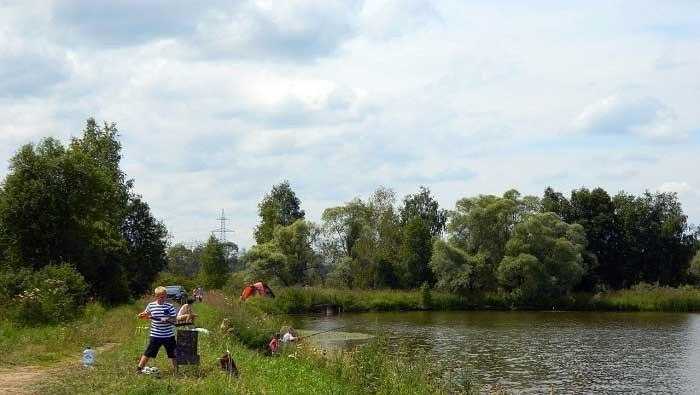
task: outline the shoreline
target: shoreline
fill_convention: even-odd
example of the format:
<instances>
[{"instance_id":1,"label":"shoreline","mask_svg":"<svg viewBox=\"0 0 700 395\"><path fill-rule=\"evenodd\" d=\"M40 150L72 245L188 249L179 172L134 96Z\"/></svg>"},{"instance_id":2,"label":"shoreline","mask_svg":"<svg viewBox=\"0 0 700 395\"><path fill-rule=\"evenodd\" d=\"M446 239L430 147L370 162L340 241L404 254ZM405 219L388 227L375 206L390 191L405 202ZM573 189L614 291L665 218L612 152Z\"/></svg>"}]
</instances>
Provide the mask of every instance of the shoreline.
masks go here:
<instances>
[{"instance_id":1,"label":"shoreline","mask_svg":"<svg viewBox=\"0 0 700 395\"><path fill-rule=\"evenodd\" d=\"M329 288L307 287L290 287L277 289L275 298L255 298L244 302L253 305L267 313L274 314L322 313L322 306L332 306L343 313L358 312L427 311L563 311L581 312L586 311L611 312L700 312L700 288L685 286L676 288L641 285L631 289L594 293L576 293L562 299L528 305L515 305L502 296L494 293L470 296L470 297L432 291L427 297L422 290L348 290Z\"/></svg>"}]
</instances>

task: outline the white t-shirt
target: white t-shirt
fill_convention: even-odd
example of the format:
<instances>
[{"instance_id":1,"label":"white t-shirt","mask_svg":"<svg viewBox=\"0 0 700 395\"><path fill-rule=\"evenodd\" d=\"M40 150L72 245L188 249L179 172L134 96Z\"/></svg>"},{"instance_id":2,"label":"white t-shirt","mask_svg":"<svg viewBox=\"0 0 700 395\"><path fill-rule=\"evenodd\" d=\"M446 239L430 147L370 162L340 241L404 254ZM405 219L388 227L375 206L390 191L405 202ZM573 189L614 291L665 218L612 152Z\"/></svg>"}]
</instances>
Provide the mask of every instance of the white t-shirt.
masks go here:
<instances>
[{"instance_id":1,"label":"white t-shirt","mask_svg":"<svg viewBox=\"0 0 700 395\"><path fill-rule=\"evenodd\" d=\"M282 340L282 342L290 342L295 340L298 339L291 334L292 333L287 332L283 335Z\"/></svg>"}]
</instances>

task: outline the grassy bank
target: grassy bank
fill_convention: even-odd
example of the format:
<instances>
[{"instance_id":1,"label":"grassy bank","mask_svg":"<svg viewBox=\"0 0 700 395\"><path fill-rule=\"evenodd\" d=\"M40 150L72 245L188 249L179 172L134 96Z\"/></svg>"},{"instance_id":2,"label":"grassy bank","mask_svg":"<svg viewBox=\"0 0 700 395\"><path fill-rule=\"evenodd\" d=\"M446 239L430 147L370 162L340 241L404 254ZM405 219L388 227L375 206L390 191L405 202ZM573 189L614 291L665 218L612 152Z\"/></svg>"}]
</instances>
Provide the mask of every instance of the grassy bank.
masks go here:
<instances>
[{"instance_id":1,"label":"grassy bank","mask_svg":"<svg viewBox=\"0 0 700 395\"><path fill-rule=\"evenodd\" d=\"M314 348L312 343L302 342L287 350L287 356L296 360L304 360L342 380L346 384L351 386L353 393L404 394L402 393L428 394L447 392L447 387L437 379L439 372L427 364L428 358L422 358L412 350L412 358L407 358L411 353L401 350L389 354L386 339L380 338L351 351L327 353L323 350ZM224 330L229 337L254 350L262 351L266 346L271 334L279 331L281 327L290 324L284 315L266 313L256 302L265 301L257 297L253 303L239 303L235 297L225 298L220 293L217 297L209 298L209 303L219 306L219 310L224 312L226 325ZM328 389L326 393L338 393L333 389Z\"/></svg>"},{"instance_id":2,"label":"grassy bank","mask_svg":"<svg viewBox=\"0 0 700 395\"><path fill-rule=\"evenodd\" d=\"M195 305L199 315L198 325L210 329L210 336L200 336L199 347L201 366L184 366L176 377L171 375L169 364L163 353L148 365L159 367L163 374L160 380L150 376L138 375L134 372L137 359L142 352L147 338L147 330L141 330L145 322L136 320L134 316L142 306L132 305L109 311L102 317L109 321L112 328L102 327L103 334L119 326L118 347L99 355L95 369L75 368L55 377L48 378L36 388L36 392L58 394L95 393L139 394L218 394L239 393L243 394L284 393L354 394L361 393L441 393L446 392L421 364L410 364L381 352L382 344L371 344L353 351L327 355L323 352L303 343L283 350L280 356L267 356L257 350L260 339L268 340L271 333L275 332L284 321L282 316L271 317L251 306L240 307L237 303L225 300L222 295L214 295L204 304ZM218 369L217 358L226 350L230 350L240 370L240 378L231 378ZM223 318L228 318L231 330L219 330ZM80 352L70 355L77 363Z\"/></svg>"},{"instance_id":3,"label":"grassy bank","mask_svg":"<svg viewBox=\"0 0 700 395\"><path fill-rule=\"evenodd\" d=\"M118 311L113 313L119 325L130 328L131 334L123 339L117 350L99 355L95 369L77 368L59 377L48 380L37 388L37 392L57 394L97 393L134 394L212 394L237 393L290 393L311 392L322 393L329 388L337 389L337 393L353 393L353 388L324 370L318 370L309 360L294 360L290 358L270 358L249 349L232 339L222 335L213 330L221 320L223 314L213 307L203 304L197 306L201 326L212 330L210 336L200 336L199 351L202 362L200 366L183 366L177 376L172 375L170 367L162 349L158 358L149 362L149 366L156 366L163 372L160 379L135 373L135 366L147 340L148 331L138 329L145 324L133 318L140 306L132 306L130 311ZM218 370L217 359L226 349L230 350L240 369L240 378L232 378Z\"/></svg>"},{"instance_id":4,"label":"grassy bank","mask_svg":"<svg viewBox=\"0 0 700 395\"><path fill-rule=\"evenodd\" d=\"M653 311L676 312L696 312L700 311L700 289L696 287L686 286L676 288L668 287L661 287L645 284L641 284L629 289L610 292L594 295L591 299L591 304L594 309L601 310L626 311Z\"/></svg>"},{"instance_id":5,"label":"grassy bank","mask_svg":"<svg viewBox=\"0 0 700 395\"><path fill-rule=\"evenodd\" d=\"M276 298L251 298L247 303L255 306L266 312L280 314L311 312L320 309L322 305L333 305L338 306L345 312L384 311L404 311L429 309L440 310L459 310L476 308L481 304L475 300L452 294L437 292L431 292L429 300L419 291L393 290L344 290L325 288L305 287L275 289Z\"/></svg>"},{"instance_id":6,"label":"grassy bank","mask_svg":"<svg viewBox=\"0 0 700 395\"><path fill-rule=\"evenodd\" d=\"M98 347L108 343L117 342L127 336L131 329L120 324L121 317L129 311L131 307L123 306L110 310L108 314L106 309L98 304L89 304L84 310L81 319L58 325L46 325L35 327L30 327L5 320L0 322L0 367L51 364L69 357L74 357L78 354L87 346Z\"/></svg>"},{"instance_id":7,"label":"grassy bank","mask_svg":"<svg viewBox=\"0 0 700 395\"><path fill-rule=\"evenodd\" d=\"M280 288L276 290L276 298L253 298L246 303L268 313L277 314L301 313L318 311L324 305L335 305L345 312L433 310L439 311L456 310L572 310L688 312L700 311L700 288L688 286L676 288L640 284L630 289L598 293L577 293L565 298L536 305L514 305L503 295L496 293L467 297L441 292L432 292L427 296L419 290L344 290L325 288L303 287Z\"/></svg>"}]
</instances>

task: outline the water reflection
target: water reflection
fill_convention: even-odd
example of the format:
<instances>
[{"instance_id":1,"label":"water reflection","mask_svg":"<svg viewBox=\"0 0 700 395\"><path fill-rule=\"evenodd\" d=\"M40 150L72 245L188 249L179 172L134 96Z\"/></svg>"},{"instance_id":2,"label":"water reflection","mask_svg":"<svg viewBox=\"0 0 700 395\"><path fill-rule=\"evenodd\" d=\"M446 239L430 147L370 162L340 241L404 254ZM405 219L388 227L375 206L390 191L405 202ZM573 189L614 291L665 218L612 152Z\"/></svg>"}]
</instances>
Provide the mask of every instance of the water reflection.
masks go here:
<instances>
[{"instance_id":1,"label":"water reflection","mask_svg":"<svg viewBox=\"0 0 700 395\"><path fill-rule=\"evenodd\" d=\"M445 379L456 380L467 374L483 385L499 383L512 391L537 393L546 392L553 388L559 393L604 392L635 392L700 393L700 316L693 314L571 312L407 312L348 314L332 317L298 317L298 327L321 331L344 325L344 331L388 335L393 344L407 346L444 367Z\"/></svg>"}]
</instances>

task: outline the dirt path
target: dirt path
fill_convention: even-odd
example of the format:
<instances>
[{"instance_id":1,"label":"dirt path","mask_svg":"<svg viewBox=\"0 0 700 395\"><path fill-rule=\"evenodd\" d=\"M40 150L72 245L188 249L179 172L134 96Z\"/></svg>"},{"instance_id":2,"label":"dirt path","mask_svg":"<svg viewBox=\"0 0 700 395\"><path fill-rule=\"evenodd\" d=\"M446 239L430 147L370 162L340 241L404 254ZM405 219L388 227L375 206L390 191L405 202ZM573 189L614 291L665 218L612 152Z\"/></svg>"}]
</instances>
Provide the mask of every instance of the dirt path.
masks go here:
<instances>
[{"instance_id":1,"label":"dirt path","mask_svg":"<svg viewBox=\"0 0 700 395\"><path fill-rule=\"evenodd\" d=\"M23 366L7 369L0 369L0 394L32 394L31 387L36 384L49 375L59 374L63 371L79 365L74 359L68 360L67 359L57 363L52 366ZM112 349L118 345L118 343L108 343L95 349L98 354Z\"/></svg>"}]
</instances>

